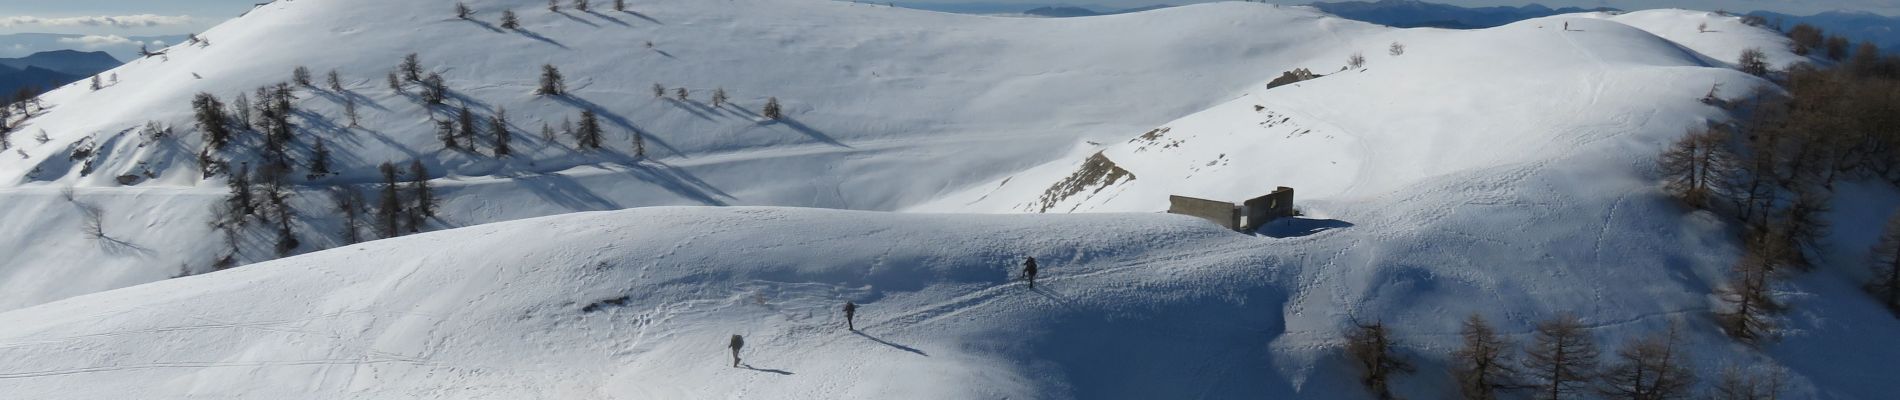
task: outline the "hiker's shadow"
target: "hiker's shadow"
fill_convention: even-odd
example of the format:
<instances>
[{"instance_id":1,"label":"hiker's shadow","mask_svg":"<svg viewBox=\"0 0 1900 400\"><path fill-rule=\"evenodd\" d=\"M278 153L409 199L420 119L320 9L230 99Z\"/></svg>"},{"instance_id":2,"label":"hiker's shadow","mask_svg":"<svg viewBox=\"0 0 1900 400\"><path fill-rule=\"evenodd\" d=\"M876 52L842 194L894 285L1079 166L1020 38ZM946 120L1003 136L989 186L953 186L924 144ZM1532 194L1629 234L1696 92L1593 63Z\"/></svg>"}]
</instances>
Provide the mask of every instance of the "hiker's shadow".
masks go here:
<instances>
[{"instance_id":1,"label":"hiker's shadow","mask_svg":"<svg viewBox=\"0 0 1900 400\"><path fill-rule=\"evenodd\" d=\"M860 331L853 331L853 333L861 337L901 350L928 357L929 355L925 352L918 349L890 342L867 334Z\"/></svg>"},{"instance_id":2,"label":"hiker's shadow","mask_svg":"<svg viewBox=\"0 0 1900 400\"><path fill-rule=\"evenodd\" d=\"M742 364L742 368L749 370L761 372L765 372L777 374L782 375L793 375L794 373L789 371L774 369L763 369L754 367L747 364Z\"/></svg>"}]
</instances>

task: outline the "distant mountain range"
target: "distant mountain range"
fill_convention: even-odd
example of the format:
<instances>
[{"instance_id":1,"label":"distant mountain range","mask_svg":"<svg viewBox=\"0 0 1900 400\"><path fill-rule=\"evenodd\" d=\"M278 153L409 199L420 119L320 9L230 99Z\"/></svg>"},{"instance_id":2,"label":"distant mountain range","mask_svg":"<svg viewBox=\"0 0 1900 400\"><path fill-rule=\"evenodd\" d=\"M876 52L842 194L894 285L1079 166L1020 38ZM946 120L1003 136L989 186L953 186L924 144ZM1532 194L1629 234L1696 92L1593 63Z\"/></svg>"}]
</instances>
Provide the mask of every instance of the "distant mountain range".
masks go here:
<instances>
[{"instance_id":1,"label":"distant mountain range","mask_svg":"<svg viewBox=\"0 0 1900 400\"><path fill-rule=\"evenodd\" d=\"M1590 8L1569 7L1555 8L1537 4L1514 7L1466 7L1413 0L1381 0L1373 1L1315 2L1308 6L1345 18L1396 27L1427 27L1457 29L1475 29L1499 26L1527 19L1570 13L1620 10L1606 7ZM1831 33L1837 33L1856 41L1873 41L1886 52L1900 52L1900 18L1863 12L1847 11L1826 12L1810 16L1797 16L1756 10L1747 14L1781 22L1780 27L1785 29L1799 23L1811 24ZM1011 15L1057 18L1120 14L1172 7L1164 4L1133 8L1104 11L1086 6L1053 4L1038 6L1025 10L1021 3L987 3L979 2L941 3L897 2L900 7L966 14Z\"/></svg>"},{"instance_id":2,"label":"distant mountain range","mask_svg":"<svg viewBox=\"0 0 1900 400\"><path fill-rule=\"evenodd\" d=\"M70 50L59 50L38 53L19 58L0 58L0 96L7 96L24 87L36 87L42 89L50 89L86 78L119 66L123 63L105 52L85 52Z\"/></svg>"},{"instance_id":3,"label":"distant mountain range","mask_svg":"<svg viewBox=\"0 0 1900 400\"><path fill-rule=\"evenodd\" d=\"M152 49L159 49L185 41L187 35L130 36L35 33L20 33L16 34L0 34L0 57L21 57L40 52L71 49L85 51L98 51L105 52L118 59L129 60L137 57L139 46L146 46Z\"/></svg>"},{"instance_id":4,"label":"distant mountain range","mask_svg":"<svg viewBox=\"0 0 1900 400\"><path fill-rule=\"evenodd\" d=\"M1098 11L1087 8L1075 6L1045 6L1023 11L1022 14L1033 16L1058 18L1063 17L1077 17L1122 14L1152 10L1173 7L1173 5L1161 4L1147 6L1107 11Z\"/></svg>"},{"instance_id":5,"label":"distant mountain range","mask_svg":"<svg viewBox=\"0 0 1900 400\"><path fill-rule=\"evenodd\" d=\"M1309 5L1323 11L1346 18L1396 27L1429 27L1459 29L1473 29L1495 27L1526 19L1571 13L1598 11L1618 11L1612 8L1587 8L1568 7L1555 9L1535 3L1518 7L1485 7L1471 8L1412 0L1381 0L1374 2L1359 1L1339 2L1317 2Z\"/></svg>"}]
</instances>

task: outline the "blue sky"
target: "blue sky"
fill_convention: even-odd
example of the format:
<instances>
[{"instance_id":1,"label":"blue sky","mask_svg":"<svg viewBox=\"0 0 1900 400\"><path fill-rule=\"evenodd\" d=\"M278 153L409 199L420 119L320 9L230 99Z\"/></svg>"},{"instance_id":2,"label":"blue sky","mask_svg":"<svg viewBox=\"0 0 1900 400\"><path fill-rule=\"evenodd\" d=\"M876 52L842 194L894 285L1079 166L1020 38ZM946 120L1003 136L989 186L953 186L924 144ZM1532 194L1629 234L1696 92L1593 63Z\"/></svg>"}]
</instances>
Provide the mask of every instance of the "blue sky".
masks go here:
<instances>
[{"instance_id":1,"label":"blue sky","mask_svg":"<svg viewBox=\"0 0 1900 400\"><path fill-rule=\"evenodd\" d=\"M0 0L0 34L33 32L131 36L139 35L176 34L200 31L241 13L260 0ZM1836 9L1866 11L1889 15L1900 15L1900 0L1538 0L1543 4L1553 6L1607 6L1628 9L1671 7L1732 11L1765 10L1801 14L1807 14ZM1199 2L1195 0L913 0L908 3L966 3L1021 4L1027 7L1056 4L1064 4L1111 8L1133 7L1161 3L1177 4ZM1438 2L1467 6L1520 5L1528 2L1523 0L1438 0ZM1267 0L1285 4L1303 4L1312 0ZM518 0L525 6L531 6L540 0ZM390 1L440 1L448 5L448 0L385 0Z\"/></svg>"}]
</instances>

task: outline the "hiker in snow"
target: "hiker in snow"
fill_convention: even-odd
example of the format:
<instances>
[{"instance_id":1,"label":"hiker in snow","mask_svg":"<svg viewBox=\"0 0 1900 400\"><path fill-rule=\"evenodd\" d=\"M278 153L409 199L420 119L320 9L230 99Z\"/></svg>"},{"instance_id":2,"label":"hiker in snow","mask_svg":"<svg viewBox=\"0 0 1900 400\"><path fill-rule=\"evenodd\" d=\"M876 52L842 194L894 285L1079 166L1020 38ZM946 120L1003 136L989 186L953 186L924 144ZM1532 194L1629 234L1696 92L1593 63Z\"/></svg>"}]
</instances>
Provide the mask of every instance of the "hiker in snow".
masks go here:
<instances>
[{"instance_id":1,"label":"hiker in snow","mask_svg":"<svg viewBox=\"0 0 1900 400\"><path fill-rule=\"evenodd\" d=\"M1033 257L1028 257L1024 264L1023 273L1028 282L1029 288L1034 289L1035 279L1038 273L1038 269L1036 261Z\"/></svg>"},{"instance_id":2,"label":"hiker in snow","mask_svg":"<svg viewBox=\"0 0 1900 400\"><path fill-rule=\"evenodd\" d=\"M848 300L847 303L843 308L847 321L848 330L855 331L854 322L853 322L857 305Z\"/></svg>"},{"instance_id":3,"label":"hiker in snow","mask_svg":"<svg viewBox=\"0 0 1900 400\"><path fill-rule=\"evenodd\" d=\"M728 346L732 353L733 361L733 367L739 367L741 360L739 356L739 352L744 345L744 341L741 335L736 334L732 335Z\"/></svg>"}]
</instances>

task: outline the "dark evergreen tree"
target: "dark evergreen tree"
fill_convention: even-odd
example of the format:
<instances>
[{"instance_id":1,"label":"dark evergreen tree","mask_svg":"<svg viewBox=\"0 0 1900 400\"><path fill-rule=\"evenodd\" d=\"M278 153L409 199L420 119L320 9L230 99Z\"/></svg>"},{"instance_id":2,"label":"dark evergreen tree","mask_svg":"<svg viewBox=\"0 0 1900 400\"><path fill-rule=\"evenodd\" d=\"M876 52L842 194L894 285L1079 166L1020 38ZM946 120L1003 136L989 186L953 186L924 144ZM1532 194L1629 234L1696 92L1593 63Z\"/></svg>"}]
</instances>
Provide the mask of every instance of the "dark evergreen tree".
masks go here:
<instances>
[{"instance_id":1,"label":"dark evergreen tree","mask_svg":"<svg viewBox=\"0 0 1900 400\"><path fill-rule=\"evenodd\" d=\"M540 79L540 84L535 94L546 96L562 96L566 94L566 89L563 76L557 68L551 64L545 64Z\"/></svg>"},{"instance_id":2,"label":"dark evergreen tree","mask_svg":"<svg viewBox=\"0 0 1900 400\"><path fill-rule=\"evenodd\" d=\"M478 129L476 123L476 119L472 111L465 105L459 108L457 119L457 129L456 133L457 139L465 148L472 151L477 149L474 138Z\"/></svg>"},{"instance_id":3,"label":"dark evergreen tree","mask_svg":"<svg viewBox=\"0 0 1900 400\"><path fill-rule=\"evenodd\" d=\"M501 17L501 27L504 29L515 30L520 28L520 22L516 13L511 10L504 10Z\"/></svg>"},{"instance_id":4,"label":"dark evergreen tree","mask_svg":"<svg viewBox=\"0 0 1900 400\"><path fill-rule=\"evenodd\" d=\"M654 98L664 98L666 92L665 87L657 83L656 83L651 87Z\"/></svg>"},{"instance_id":5,"label":"dark evergreen tree","mask_svg":"<svg viewBox=\"0 0 1900 400\"><path fill-rule=\"evenodd\" d=\"M584 149L597 149L601 148L601 138L603 134L602 128L599 123L597 116L592 110L582 110L578 131L576 131L577 147Z\"/></svg>"},{"instance_id":6,"label":"dark evergreen tree","mask_svg":"<svg viewBox=\"0 0 1900 400\"><path fill-rule=\"evenodd\" d=\"M1533 342L1526 350L1524 366L1536 389L1534 398L1546 400L1559 400L1579 395L1597 375L1599 353L1594 342L1578 318L1567 313L1537 324Z\"/></svg>"},{"instance_id":7,"label":"dark evergreen tree","mask_svg":"<svg viewBox=\"0 0 1900 400\"><path fill-rule=\"evenodd\" d=\"M497 157L505 157L511 154L511 150L510 146L512 139L512 134L508 124L505 108L498 108L490 120L490 129L492 133L494 145L494 155Z\"/></svg>"},{"instance_id":8,"label":"dark evergreen tree","mask_svg":"<svg viewBox=\"0 0 1900 400\"><path fill-rule=\"evenodd\" d=\"M613 7L615 11L623 12L627 11L627 6L625 0L613 0Z\"/></svg>"},{"instance_id":9,"label":"dark evergreen tree","mask_svg":"<svg viewBox=\"0 0 1900 400\"><path fill-rule=\"evenodd\" d=\"M689 92L687 88L683 87L679 87L675 89L676 98L680 101L689 101Z\"/></svg>"},{"instance_id":10,"label":"dark evergreen tree","mask_svg":"<svg viewBox=\"0 0 1900 400\"><path fill-rule=\"evenodd\" d=\"M436 120L436 125L437 135L447 149L460 149L459 141L457 139L454 122L449 120Z\"/></svg>"},{"instance_id":11,"label":"dark evergreen tree","mask_svg":"<svg viewBox=\"0 0 1900 400\"><path fill-rule=\"evenodd\" d=\"M95 75L90 78L90 89L94 91L102 90L103 86L103 83L100 76Z\"/></svg>"},{"instance_id":12,"label":"dark evergreen tree","mask_svg":"<svg viewBox=\"0 0 1900 400\"><path fill-rule=\"evenodd\" d=\"M711 100L713 107L722 107L727 101L729 99L727 93L722 87L716 89L712 96Z\"/></svg>"},{"instance_id":13,"label":"dark evergreen tree","mask_svg":"<svg viewBox=\"0 0 1900 400\"><path fill-rule=\"evenodd\" d=\"M224 113L224 106L213 94L201 92L194 97L193 106L196 122L204 133L206 144L214 149L222 149L229 143L231 136L230 122Z\"/></svg>"},{"instance_id":14,"label":"dark evergreen tree","mask_svg":"<svg viewBox=\"0 0 1900 400\"><path fill-rule=\"evenodd\" d=\"M584 12L590 11L590 0L573 0L573 7L578 10Z\"/></svg>"},{"instance_id":15,"label":"dark evergreen tree","mask_svg":"<svg viewBox=\"0 0 1900 400\"><path fill-rule=\"evenodd\" d=\"M560 12L559 0L548 0L547 9L552 12Z\"/></svg>"},{"instance_id":16,"label":"dark evergreen tree","mask_svg":"<svg viewBox=\"0 0 1900 400\"><path fill-rule=\"evenodd\" d=\"M1497 400L1499 390L1518 387L1519 373L1513 364L1514 344L1497 332L1479 315L1473 314L1466 319L1460 331L1464 345L1452 353L1453 375L1457 381L1463 398L1469 400Z\"/></svg>"},{"instance_id":17,"label":"dark evergreen tree","mask_svg":"<svg viewBox=\"0 0 1900 400\"><path fill-rule=\"evenodd\" d=\"M781 107L778 101L775 97L771 97L763 108L763 115L768 118L774 120L778 120L783 118Z\"/></svg>"},{"instance_id":18,"label":"dark evergreen tree","mask_svg":"<svg viewBox=\"0 0 1900 400\"><path fill-rule=\"evenodd\" d=\"M383 184L379 193L379 202L376 217L379 231L384 238L391 238L401 235L401 223L404 212L399 191L396 167L392 163L385 162L378 166L383 178Z\"/></svg>"},{"instance_id":19,"label":"dark evergreen tree","mask_svg":"<svg viewBox=\"0 0 1900 400\"><path fill-rule=\"evenodd\" d=\"M473 14L473 10L464 3L458 2L455 6L455 11L457 18L466 20L471 18Z\"/></svg>"}]
</instances>

